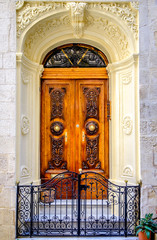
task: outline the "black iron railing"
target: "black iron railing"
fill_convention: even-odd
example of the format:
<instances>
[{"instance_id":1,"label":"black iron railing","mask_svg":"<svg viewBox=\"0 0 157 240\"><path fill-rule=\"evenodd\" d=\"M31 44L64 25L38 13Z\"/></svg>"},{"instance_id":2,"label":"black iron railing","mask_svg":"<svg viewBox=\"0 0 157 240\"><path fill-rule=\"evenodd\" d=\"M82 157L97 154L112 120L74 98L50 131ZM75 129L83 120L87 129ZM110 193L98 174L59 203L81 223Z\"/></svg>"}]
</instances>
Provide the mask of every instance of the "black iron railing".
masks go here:
<instances>
[{"instance_id":1,"label":"black iron railing","mask_svg":"<svg viewBox=\"0 0 157 240\"><path fill-rule=\"evenodd\" d=\"M93 172L88 172L80 174L73 172L65 172L56 176L48 182L39 186L29 185L23 186L17 185L17 204L16 227L16 233L17 237L30 236L93 236L134 236L136 223L140 217L140 185L136 186L127 186L127 182L125 186L119 186L112 183L100 174Z\"/></svg>"}]
</instances>

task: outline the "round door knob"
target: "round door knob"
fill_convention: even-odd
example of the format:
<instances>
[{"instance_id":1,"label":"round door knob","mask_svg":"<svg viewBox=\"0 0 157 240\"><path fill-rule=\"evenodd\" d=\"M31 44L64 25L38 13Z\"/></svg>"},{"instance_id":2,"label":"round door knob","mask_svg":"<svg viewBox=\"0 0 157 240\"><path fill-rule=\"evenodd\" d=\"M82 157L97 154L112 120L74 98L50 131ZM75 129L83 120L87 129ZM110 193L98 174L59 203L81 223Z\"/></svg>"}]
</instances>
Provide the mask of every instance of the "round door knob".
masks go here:
<instances>
[{"instance_id":1,"label":"round door knob","mask_svg":"<svg viewBox=\"0 0 157 240\"><path fill-rule=\"evenodd\" d=\"M94 131L95 129L95 125L94 124L90 124L88 128L89 128L90 131Z\"/></svg>"},{"instance_id":2,"label":"round door knob","mask_svg":"<svg viewBox=\"0 0 157 240\"><path fill-rule=\"evenodd\" d=\"M60 130L60 126L59 125L55 125L54 127L54 131L59 132Z\"/></svg>"}]
</instances>

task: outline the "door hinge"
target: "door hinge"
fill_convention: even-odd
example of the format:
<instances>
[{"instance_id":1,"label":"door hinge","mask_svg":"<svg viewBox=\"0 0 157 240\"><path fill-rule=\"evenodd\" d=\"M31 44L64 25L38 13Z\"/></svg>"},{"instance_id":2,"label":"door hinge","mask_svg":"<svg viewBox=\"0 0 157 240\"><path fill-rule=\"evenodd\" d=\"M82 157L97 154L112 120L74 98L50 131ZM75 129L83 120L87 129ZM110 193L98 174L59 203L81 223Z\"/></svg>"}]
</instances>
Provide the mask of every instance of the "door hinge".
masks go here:
<instances>
[{"instance_id":1,"label":"door hinge","mask_svg":"<svg viewBox=\"0 0 157 240\"><path fill-rule=\"evenodd\" d=\"M109 101L107 101L107 119L108 121L111 120L111 102Z\"/></svg>"}]
</instances>

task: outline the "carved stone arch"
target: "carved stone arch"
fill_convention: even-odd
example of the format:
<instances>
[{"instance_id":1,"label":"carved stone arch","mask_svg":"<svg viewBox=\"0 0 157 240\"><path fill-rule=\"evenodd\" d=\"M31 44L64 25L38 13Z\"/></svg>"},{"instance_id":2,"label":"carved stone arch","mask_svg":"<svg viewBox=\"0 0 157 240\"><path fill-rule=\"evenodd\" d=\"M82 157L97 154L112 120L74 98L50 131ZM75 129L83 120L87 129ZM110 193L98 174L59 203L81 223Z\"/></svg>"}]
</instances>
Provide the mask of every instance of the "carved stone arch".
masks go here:
<instances>
[{"instance_id":1,"label":"carved stone arch","mask_svg":"<svg viewBox=\"0 0 157 240\"><path fill-rule=\"evenodd\" d=\"M83 8L79 7L79 3L74 2L74 7L78 12L79 16L78 21L75 17L75 10L68 6L68 2L39 1L41 2L31 1L23 2L17 10L17 79L18 83L17 92L17 123L21 122L21 117L24 112L30 119L29 134L22 135L21 132L20 124L17 124L17 180L20 179L21 183L32 182L36 183L40 182L40 86L40 79L43 68L41 64L44 58L49 51L59 46L70 43L82 43L90 45L97 48L105 54L110 63L107 68L109 75L110 100L112 101L111 108L112 115L110 123L110 178L116 182L120 181L123 182L124 178L123 170L125 166L131 165L134 171L134 175L128 179L133 183L137 182L139 178L139 130L138 119L139 115L138 88L138 10L130 3L117 2L115 3L92 3L87 0ZM131 134L125 134L123 127L123 120L125 116L131 116L132 122L132 130ZM30 174L23 179L20 172L21 166L28 166ZM22 79L21 80L22 71L28 73L32 77L26 85ZM124 84L124 75L126 79L130 79L128 84ZM95 24L93 24L93 18L94 16Z\"/></svg>"},{"instance_id":2,"label":"carved stone arch","mask_svg":"<svg viewBox=\"0 0 157 240\"><path fill-rule=\"evenodd\" d=\"M62 2L58 3L52 2L47 2L37 4L29 2L30 3L25 3L23 7L17 10L17 21L18 51L23 51L28 58L39 63L39 60L44 53L42 49L45 46L49 47L50 45L54 44L52 40L55 39L59 42L61 37L65 42L67 38L75 41L79 38L89 44L89 39L91 39L95 42L100 42L101 41L109 56L106 56L112 60L112 62L124 59L130 55L138 51L136 41L137 43L138 29L138 14L136 9L132 7L130 3L84 3L68 3ZM83 24L83 29L80 29L81 35L76 36L75 30L79 31L81 24ZM75 14L77 14L77 18L75 20Z\"/></svg>"}]
</instances>

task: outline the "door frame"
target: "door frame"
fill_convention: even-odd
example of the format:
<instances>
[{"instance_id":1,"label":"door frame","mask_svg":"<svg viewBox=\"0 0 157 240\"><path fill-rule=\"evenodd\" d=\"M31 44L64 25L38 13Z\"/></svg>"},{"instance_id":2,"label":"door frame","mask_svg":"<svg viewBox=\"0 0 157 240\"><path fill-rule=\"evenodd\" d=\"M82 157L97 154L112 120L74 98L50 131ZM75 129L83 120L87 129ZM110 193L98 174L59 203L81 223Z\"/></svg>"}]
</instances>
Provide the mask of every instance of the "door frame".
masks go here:
<instances>
[{"instance_id":1,"label":"door frame","mask_svg":"<svg viewBox=\"0 0 157 240\"><path fill-rule=\"evenodd\" d=\"M41 86L43 80L55 80L55 82L61 80L102 80L107 81L109 80L106 68L45 68L41 79ZM104 148L106 149L104 159L105 157L104 165L104 169L106 170L103 174L108 180L109 176L109 128L109 124L108 119L107 121L108 116L107 109L107 103L104 112L105 116L104 118L106 122L108 122L107 126L105 126L105 143ZM40 140L40 174L41 176L41 171L42 165L41 161L42 157L42 143ZM42 116L40 118L40 132L41 138L39 139L42 139L42 131L43 127L41 119ZM109 101L109 84L106 85L108 85L107 96L107 102ZM41 107L42 105L42 93L41 95ZM77 169L73 169L74 172ZM41 113L42 114L42 110Z\"/></svg>"}]
</instances>

